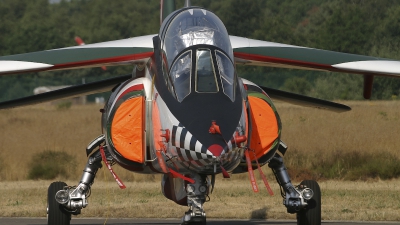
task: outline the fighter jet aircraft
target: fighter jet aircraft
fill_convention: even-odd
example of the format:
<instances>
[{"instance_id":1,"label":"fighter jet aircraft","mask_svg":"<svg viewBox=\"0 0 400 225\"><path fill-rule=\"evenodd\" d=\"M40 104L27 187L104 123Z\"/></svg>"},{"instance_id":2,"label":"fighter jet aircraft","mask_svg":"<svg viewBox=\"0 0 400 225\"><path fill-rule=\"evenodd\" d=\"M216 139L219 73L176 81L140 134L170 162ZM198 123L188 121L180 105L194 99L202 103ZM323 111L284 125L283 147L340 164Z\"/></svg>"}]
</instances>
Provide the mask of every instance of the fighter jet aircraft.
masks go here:
<instances>
[{"instance_id":1,"label":"fighter jet aircraft","mask_svg":"<svg viewBox=\"0 0 400 225\"><path fill-rule=\"evenodd\" d=\"M162 191L166 198L189 208L182 218L182 224L206 224L205 201L214 188L216 174L229 177L237 173L249 173L251 187L255 192L259 191L253 170L268 164L281 188L283 203L289 213L296 213L298 224L321 224L321 194L317 181L307 180L297 185L292 184L283 161L287 147L281 139L281 121L271 98L296 104L339 112L349 111L349 106L260 86L242 78L236 71L236 64L356 73L364 76L364 97L371 97L373 76L400 76L400 62L387 59L328 51L251 39L244 37L230 36L221 20L212 12L204 8L193 6L186 0L183 8L176 10L174 0L161 0L160 27L159 33L119 40L16 55L0 56L0 75L106 66L135 66L132 74L76 86L28 97L0 103L0 108L10 108L79 95L112 90L112 94L101 111L103 132L87 146L86 153L89 158L79 183L75 186L59 182L52 183L48 190L48 224L70 225L71 215L78 215L88 204L87 199L97 172L102 166L102 160L122 189L125 185L112 170L112 165L117 164L132 172L147 174L162 174ZM266 188L271 192L265 176L261 174Z\"/></svg>"}]
</instances>

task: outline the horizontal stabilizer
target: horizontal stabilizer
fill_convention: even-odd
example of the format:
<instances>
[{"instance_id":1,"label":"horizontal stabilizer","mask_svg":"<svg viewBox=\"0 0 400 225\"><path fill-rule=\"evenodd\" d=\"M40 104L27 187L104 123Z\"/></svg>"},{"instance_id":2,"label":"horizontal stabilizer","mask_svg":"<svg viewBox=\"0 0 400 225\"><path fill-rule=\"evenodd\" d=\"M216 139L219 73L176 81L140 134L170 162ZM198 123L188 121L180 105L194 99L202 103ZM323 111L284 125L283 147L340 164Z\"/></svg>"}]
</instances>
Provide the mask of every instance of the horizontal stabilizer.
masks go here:
<instances>
[{"instance_id":1,"label":"horizontal stabilizer","mask_svg":"<svg viewBox=\"0 0 400 225\"><path fill-rule=\"evenodd\" d=\"M110 91L114 86L133 77L130 74L128 75L120 76L113 78L85 84L73 86L52 91L36 95L26 97L12 100L3 102L0 103L0 109L12 108L29 105L41 103L60 99L74 97L78 96Z\"/></svg>"},{"instance_id":2,"label":"horizontal stabilizer","mask_svg":"<svg viewBox=\"0 0 400 225\"><path fill-rule=\"evenodd\" d=\"M306 96L288 92L270 88L266 87L260 86L271 98L281 101L297 105L308 107L318 108L336 112L341 113L339 112L344 112L349 111L352 109L350 107L346 105L333 102L320 99Z\"/></svg>"}]
</instances>

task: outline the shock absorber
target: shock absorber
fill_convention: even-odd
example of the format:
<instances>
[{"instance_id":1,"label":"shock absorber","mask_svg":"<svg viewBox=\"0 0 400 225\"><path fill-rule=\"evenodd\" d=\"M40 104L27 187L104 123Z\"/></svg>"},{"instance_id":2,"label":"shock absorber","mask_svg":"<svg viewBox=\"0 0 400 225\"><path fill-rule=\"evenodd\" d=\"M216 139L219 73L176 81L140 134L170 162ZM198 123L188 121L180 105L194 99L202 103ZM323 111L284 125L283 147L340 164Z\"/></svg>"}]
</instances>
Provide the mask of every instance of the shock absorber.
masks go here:
<instances>
[{"instance_id":1,"label":"shock absorber","mask_svg":"<svg viewBox=\"0 0 400 225\"><path fill-rule=\"evenodd\" d=\"M287 190L294 186L291 183L291 182L288 172L287 174L287 169L284 164L283 162L283 158L280 155L276 154L275 155L271 160L268 165L272 170L279 184L284 190Z\"/></svg>"},{"instance_id":2,"label":"shock absorber","mask_svg":"<svg viewBox=\"0 0 400 225\"><path fill-rule=\"evenodd\" d=\"M88 193L94 181L98 169L102 167L101 160L102 160L101 155L99 150L95 151L89 158L87 163L85 167L80 181L78 187L67 187L63 190L58 191L55 197L57 202L62 205L67 209L79 214L79 210L86 207L88 205L87 198Z\"/></svg>"},{"instance_id":3,"label":"shock absorber","mask_svg":"<svg viewBox=\"0 0 400 225\"><path fill-rule=\"evenodd\" d=\"M284 198L283 203L287 208L288 213L294 213L300 210L307 205L299 191L295 188L291 182L289 175L283 161L283 158L279 154L275 154L275 156L271 160L268 165L272 170L275 176L278 183L283 190L282 194Z\"/></svg>"}]
</instances>

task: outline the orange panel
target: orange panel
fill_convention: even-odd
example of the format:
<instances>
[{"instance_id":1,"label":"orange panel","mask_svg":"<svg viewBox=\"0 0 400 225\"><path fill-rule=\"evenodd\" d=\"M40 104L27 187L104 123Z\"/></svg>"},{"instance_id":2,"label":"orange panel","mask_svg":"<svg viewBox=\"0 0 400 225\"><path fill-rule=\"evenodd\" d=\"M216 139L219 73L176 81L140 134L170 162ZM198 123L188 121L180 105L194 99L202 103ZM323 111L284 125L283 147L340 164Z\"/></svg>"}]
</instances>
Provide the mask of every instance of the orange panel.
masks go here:
<instances>
[{"instance_id":1,"label":"orange panel","mask_svg":"<svg viewBox=\"0 0 400 225\"><path fill-rule=\"evenodd\" d=\"M251 131L250 148L251 149L255 150L257 158L259 158L266 154L270 149L274 142L279 136L279 129L277 120L274 112L269 104L264 100L260 98L249 96L249 100L251 112L251 123L252 127ZM250 155L251 159L255 160L253 155Z\"/></svg>"},{"instance_id":2,"label":"orange panel","mask_svg":"<svg viewBox=\"0 0 400 225\"><path fill-rule=\"evenodd\" d=\"M112 123L111 131L112 137L112 141L116 149L121 155L127 159L140 163L144 162L143 148L144 144L144 114L144 101L143 96L129 99L121 104L117 110L114 116Z\"/></svg>"}]
</instances>

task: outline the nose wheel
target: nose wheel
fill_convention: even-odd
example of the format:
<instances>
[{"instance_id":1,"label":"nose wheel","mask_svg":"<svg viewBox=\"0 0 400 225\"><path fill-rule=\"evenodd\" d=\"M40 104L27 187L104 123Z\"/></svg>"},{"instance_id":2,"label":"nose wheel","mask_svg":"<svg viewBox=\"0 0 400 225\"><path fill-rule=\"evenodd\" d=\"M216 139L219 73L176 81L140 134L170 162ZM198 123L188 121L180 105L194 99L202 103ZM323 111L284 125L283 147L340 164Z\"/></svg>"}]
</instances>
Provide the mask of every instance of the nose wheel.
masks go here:
<instances>
[{"instance_id":1,"label":"nose wheel","mask_svg":"<svg viewBox=\"0 0 400 225\"><path fill-rule=\"evenodd\" d=\"M297 224L300 225L321 225L321 193L320 188L317 182L313 180L305 180L300 183L300 185L308 186L307 187L313 190L314 194L312 198L307 202L308 204L305 208L297 212Z\"/></svg>"},{"instance_id":2,"label":"nose wheel","mask_svg":"<svg viewBox=\"0 0 400 225\"><path fill-rule=\"evenodd\" d=\"M63 182L54 182L49 186L48 190L47 209L47 224L50 225L70 225L71 215L71 213L67 212L62 205L61 205L57 202L55 198L56 194L59 190L63 190L63 188L68 185L67 184Z\"/></svg>"},{"instance_id":3,"label":"nose wheel","mask_svg":"<svg viewBox=\"0 0 400 225\"><path fill-rule=\"evenodd\" d=\"M186 212L184 217L183 218L183 223L182 221L181 225L206 225L206 218L205 216L201 216L197 217L190 215L193 214L189 211L190 212Z\"/></svg>"}]
</instances>

